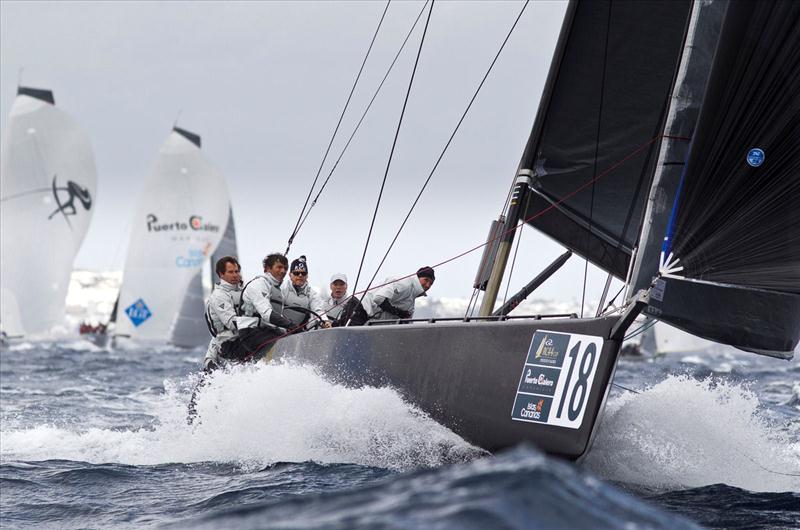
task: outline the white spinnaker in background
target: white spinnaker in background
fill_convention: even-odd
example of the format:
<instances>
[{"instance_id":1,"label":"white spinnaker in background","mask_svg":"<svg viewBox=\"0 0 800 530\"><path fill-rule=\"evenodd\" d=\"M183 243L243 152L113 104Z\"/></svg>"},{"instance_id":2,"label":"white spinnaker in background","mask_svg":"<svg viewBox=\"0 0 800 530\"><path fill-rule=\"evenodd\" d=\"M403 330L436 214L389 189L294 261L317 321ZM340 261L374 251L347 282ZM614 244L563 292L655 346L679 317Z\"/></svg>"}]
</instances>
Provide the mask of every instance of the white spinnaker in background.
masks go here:
<instances>
[{"instance_id":1,"label":"white spinnaker in background","mask_svg":"<svg viewBox=\"0 0 800 530\"><path fill-rule=\"evenodd\" d=\"M65 299L75 256L89 227L96 193L96 167L89 137L69 115L55 106L51 91L20 88L10 112L8 125L3 135L0 168L0 285L0 329L11 336L45 334L64 322Z\"/></svg>"},{"instance_id":2,"label":"white spinnaker in background","mask_svg":"<svg viewBox=\"0 0 800 530\"><path fill-rule=\"evenodd\" d=\"M119 299L116 334L129 336L135 339L172 343L184 346L193 346L207 342L209 338L203 318L202 267L218 246L226 229L230 203L226 182L221 172L205 158L199 147L200 138L177 127L169 136L161 149L153 171L147 179L136 208Z\"/></svg>"}]
</instances>

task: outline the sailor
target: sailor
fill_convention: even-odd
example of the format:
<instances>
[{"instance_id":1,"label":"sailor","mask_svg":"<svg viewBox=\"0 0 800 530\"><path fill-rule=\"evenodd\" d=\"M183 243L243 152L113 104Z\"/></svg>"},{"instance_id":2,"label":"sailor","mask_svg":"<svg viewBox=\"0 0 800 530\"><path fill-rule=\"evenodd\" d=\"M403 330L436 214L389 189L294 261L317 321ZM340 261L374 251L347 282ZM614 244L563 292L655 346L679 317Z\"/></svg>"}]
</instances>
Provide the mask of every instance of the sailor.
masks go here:
<instances>
[{"instance_id":1,"label":"sailor","mask_svg":"<svg viewBox=\"0 0 800 530\"><path fill-rule=\"evenodd\" d=\"M325 304L323 299L308 282L308 266L306 256L302 256L292 261L288 281L284 282L281 288L284 302L283 314L293 323L294 327L305 325L307 329L311 329L320 320L323 328L332 327L325 313Z\"/></svg>"},{"instance_id":2,"label":"sailor","mask_svg":"<svg viewBox=\"0 0 800 530\"><path fill-rule=\"evenodd\" d=\"M257 321L256 325L259 329L271 332L277 336L285 333L294 327L292 322L283 315L284 301L280 286L286 274L288 261L284 255L279 253L271 253L262 260L264 273L255 277L244 286L242 293L242 301L239 313L245 316L255 317Z\"/></svg>"},{"instance_id":3,"label":"sailor","mask_svg":"<svg viewBox=\"0 0 800 530\"><path fill-rule=\"evenodd\" d=\"M241 268L236 258L231 256L225 256L216 261L215 270L219 280L206 303L205 316L207 325L212 337L204 359L204 370L209 373L223 363L220 358L222 344L236 339L238 334L238 326L237 322L241 293Z\"/></svg>"},{"instance_id":4,"label":"sailor","mask_svg":"<svg viewBox=\"0 0 800 530\"><path fill-rule=\"evenodd\" d=\"M347 276L342 273L335 273L330 280L330 296L324 300L324 305L326 314L331 321L336 322L343 310L348 299L347 292Z\"/></svg>"},{"instance_id":5,"label":"sailor","mask_svg":"<svg viewBox=\"0 0 800 530\"><path fill-rule=\"evenodd\" d=\"M416 299L421 296L427 296L426 293L434 283L435 279L434 269L428 266L419 269L415 275L384 285L365 295L360 305L351 304L353 310L350 325L363 325L368 320L392 320L413 318Z\"/></svg>"}]
</instances>

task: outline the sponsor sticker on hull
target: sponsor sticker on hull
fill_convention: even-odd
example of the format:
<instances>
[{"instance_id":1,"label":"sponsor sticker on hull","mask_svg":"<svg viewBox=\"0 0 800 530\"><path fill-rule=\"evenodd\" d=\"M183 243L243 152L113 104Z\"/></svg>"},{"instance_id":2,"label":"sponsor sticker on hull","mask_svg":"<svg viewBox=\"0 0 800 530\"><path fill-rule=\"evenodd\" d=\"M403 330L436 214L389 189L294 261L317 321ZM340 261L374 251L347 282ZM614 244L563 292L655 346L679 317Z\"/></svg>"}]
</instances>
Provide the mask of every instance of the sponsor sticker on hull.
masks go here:
<instances>
[{"instance_id":1,"label":"sponsor sticker on hull","mask_svg":"<svg viewBox=\"0 0 800 530\"><path fill-rule=\"evenodd\" d=\"M511 414L512 420L560 426L576 429L581 426L604 343L603 337L577 334L569 334L540 330L534 333L524 364Z\"/></svg>"}]
</instances>

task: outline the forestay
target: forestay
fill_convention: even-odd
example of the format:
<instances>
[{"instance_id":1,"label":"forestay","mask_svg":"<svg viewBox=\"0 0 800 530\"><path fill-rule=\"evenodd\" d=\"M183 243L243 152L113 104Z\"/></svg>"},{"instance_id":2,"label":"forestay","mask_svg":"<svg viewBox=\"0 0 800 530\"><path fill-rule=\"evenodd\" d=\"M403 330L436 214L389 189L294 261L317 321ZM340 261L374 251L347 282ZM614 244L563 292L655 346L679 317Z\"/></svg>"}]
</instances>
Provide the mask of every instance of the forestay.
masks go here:
<instances>
[{"instance_id":1,"label":"forestay","mask_svg":"<svg viewBox=\"0 0 800 530\"><path fill-rule=\"evenodd\" d=\"M74 258L89 227L96 193L96 168L89 138L72 117L55 106L53 93L48 90L19 87L17 96L11 109L8 126L3 135L0 177L0 304L0 330L11 336L46 333L64 321L65 300Z\"/></svg>"},{"instance_id":2,"label":"forestay","mask_svg":"<svg viewBox=\"0 0 800 530\"><path fill-rule=\"evenodd\" d=\"M228 191L223 175L200 151L200 136L176 127L161 149L153 171L146 181L136 209L120 295L116 333L138 339L172 343L185 346L200 344L208 339L203 316L202 267L217 248L226 230L230 207Z\"/></svg>"}]
</instances>

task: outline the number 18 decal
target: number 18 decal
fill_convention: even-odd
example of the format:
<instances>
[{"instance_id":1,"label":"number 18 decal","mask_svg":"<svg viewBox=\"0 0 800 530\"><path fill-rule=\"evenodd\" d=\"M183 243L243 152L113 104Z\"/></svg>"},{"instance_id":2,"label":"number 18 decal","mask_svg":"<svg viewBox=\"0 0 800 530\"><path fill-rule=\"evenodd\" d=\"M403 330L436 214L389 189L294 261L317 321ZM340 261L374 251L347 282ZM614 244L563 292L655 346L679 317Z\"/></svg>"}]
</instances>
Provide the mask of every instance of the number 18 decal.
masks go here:
<instances>
[{"instance_id":1,"label":"number 18 decal","mask_svg":"<svg viewBox=\"0 0 800 530\"><path fill-rule=\"evenodd\" d=\"M513 420L548 424L577 429L581 426L589 395L602 351L603 337L561 333L539 330L534 335L522 372L512 414Z\"/></svg>"}]
</instances>

